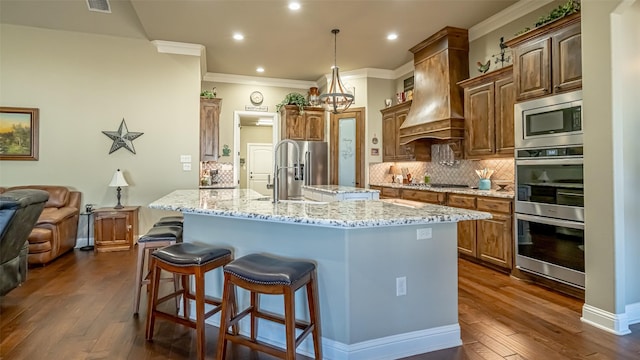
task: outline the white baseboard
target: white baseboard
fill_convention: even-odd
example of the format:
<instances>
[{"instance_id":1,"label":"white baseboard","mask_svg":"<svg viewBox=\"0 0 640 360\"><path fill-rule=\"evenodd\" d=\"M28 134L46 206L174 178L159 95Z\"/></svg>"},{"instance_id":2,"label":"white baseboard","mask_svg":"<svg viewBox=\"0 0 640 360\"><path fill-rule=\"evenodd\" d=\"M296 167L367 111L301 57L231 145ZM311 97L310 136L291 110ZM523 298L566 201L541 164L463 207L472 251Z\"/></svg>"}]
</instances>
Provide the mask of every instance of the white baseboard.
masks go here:
<instances>
[{"instance_id":1,"label":"white baseboard","mask_svg":"<svg viewBox=\"0 0 640 360\"><path fill-rule=\"evenodd\" d=\"M322 338L322 344L323 358L327 360L391 360L462 345L459 323L444 326L401 334L370 340L348 345L331 339ZM260 325L258 340L283 348L285 347L284 330L283 325L261 320ZM306 356L313 357L313 344L311 334L297 347L297 352ZM245 335L249 335L249 329L243 327L242 321L240 332ZM219 321L206 321L212 325L219 326Z\"/></svg>"},{"instance_id":2,"label":"white baseboard","mask_svg":"<svg viewBox=\"0 0 640 360\"><path fill-rule=\"evenodd\" d=\"M598 328L617 335L625 335L631 332L629 328L630 321L627 312L620 314L615 314L608 312L587 304L583 304L583 313L581 320L586 323ZM637 309L640 310L640 304ZM637 315L640 315L639 311Z\"/></svg>"},{"instance_id":3,"label":"white baseboard","mask_svg":"<svg viewBox=\"0 0 640 360\"><path fill-rule=\"evenodd\" d=\"M626 312L629 324L630 325L640 323L640 302L635 303L626 305Z\"/></svg>"}]
</instances>

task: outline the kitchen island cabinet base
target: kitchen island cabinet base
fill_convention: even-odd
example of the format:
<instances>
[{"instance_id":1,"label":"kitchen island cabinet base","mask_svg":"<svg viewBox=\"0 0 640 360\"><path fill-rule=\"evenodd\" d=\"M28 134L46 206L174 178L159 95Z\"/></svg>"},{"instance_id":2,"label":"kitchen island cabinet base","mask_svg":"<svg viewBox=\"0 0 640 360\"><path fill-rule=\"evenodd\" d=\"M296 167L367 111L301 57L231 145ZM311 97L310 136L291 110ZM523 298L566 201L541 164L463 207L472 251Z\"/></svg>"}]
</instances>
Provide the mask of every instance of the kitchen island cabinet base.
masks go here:
<instances>
[{"instance_id":1,"label":"kitchen island cabinet base","mask_svg":"<svg viewBox=\"0 0 640 360\"><path fill-rule=\"evenodd\" d=\"M203 214L185 213L184 230L184 241L201 243L231 248L236 258L252 253L267 253L290 258L312 260L317 265L323 350L326 359L394 359L461 345L457 303L457 228L455 222L399 226L344 228L320 226ZM259 322L261 341L284 347L284 329L281 325ZM220 297L222 288L220 269L206 275L206 295ZM282 299L276 296L262 296L261 309L283 314ZM308 319L304 290L295 295L299 318ZM313 342L306 339L297 350L306 355L313 355ZM400 277L406 277L406 295L397 296L396 280ZM417 229L432 228L432 239L417 240ZM240 309L249 304L248 293L238 290L238 301ZM249 323L240 323L241 333L249 333ZM218 326L218 317L207 320Z\"/></svg>"}]
</instances>

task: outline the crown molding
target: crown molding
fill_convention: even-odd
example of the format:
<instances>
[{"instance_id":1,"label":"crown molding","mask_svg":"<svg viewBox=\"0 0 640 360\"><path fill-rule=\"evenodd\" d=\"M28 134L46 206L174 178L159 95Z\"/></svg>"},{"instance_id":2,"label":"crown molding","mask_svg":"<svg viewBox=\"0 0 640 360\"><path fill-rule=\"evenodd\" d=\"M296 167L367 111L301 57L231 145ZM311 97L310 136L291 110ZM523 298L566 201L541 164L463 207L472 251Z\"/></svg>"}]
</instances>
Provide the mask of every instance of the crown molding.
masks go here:
<instances>
[{"instance_id":1,"label":"crown molding","mask_svg":"<svg viewBox=\"0 0 640 360\"><path fill-rule=\"evenodd\" d=\"M475 40L513 21L518 18L552 2L554 0L521 0L508 7L500 12L469 28L468 33L468 37L470 42Z\"/></svg>"},{"instance_id":2,"label":"crown molding","mask_svg":"<svg viewBox=\"0 0 640 360\"><path fill-rule=\"evenodd\" d=\"M156 47L158 53L176 54L179 55L196 56L200 58L200 66L201 74L205 74L207 65L206 62L206 49L203 45L197 44L177 42L158 40L154 40L150 42Z\"/></svg>"},{"instance_id":3,"label":"crown molding","mask_svg":"<svg viewBox=\"0 0 640 360\"><path fill-rule=\"evenodd\" d=\"M394 79L398 79L405 75L414 71L415 69L413 60L397 68L393 71L394 73Z\"/></svg>"},{"instance_id":4,"label":"crown molding","mask_svg":"<svg viewBox=\"0 0 640 360\"><path fill-rule=\"evenodd\" d=\"M203 81L252 85L280 87L302 89L308 89L311 87L316 87L318 83L311 81L307 81L286 79L262 77L217 73L211 73L207 72L203 78Z\"/></svg>"}]
</instances>

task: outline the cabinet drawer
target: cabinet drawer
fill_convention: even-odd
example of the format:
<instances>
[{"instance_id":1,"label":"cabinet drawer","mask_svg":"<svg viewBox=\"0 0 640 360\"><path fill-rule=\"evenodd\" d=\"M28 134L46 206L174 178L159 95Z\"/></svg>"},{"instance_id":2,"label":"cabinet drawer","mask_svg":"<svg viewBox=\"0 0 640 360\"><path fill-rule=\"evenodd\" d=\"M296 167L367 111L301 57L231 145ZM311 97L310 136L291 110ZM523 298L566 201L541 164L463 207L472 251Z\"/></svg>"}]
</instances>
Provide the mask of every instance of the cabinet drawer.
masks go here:
<instances>
[{"instance_id":1,"label":"cabinet drawer","mask_svg":"<svg viewBox=\"0 0 640 360\"><path fill-rule=\"evenodd\" d=\"M412 200L430 203L435 204L444 204L445 193L415 190L402 190L402 199Z\"/></svg>"},{"instance_id":2,"label":"cabinet drawer","mask_svg":"<svg viewBox=\"0 0 640 360\"><path fill-rule=\"evenodd\" d=\"M448 198L447 205L454 207L470 209L476 209L476 197L474 196L457 194L449 193Z\"/></svg>"},{"instance_id":3,"label":"cabinet drawer","mask_svg":"<svg viewBox=\"0 0 640 360\"><path fill-rule=\"evenodd\" d=\"M481 211L496 212L505 213L510 214L512 210L511 209L511 200L494 198L477 198L477 209Z\"/></svg>"},{"instance_id":4,"label":"cabinet drawer","mask_svg":"<svg viewBox=\"0 0 640 360\"><path fill-rule=\"evenodd\" d=\"M399 198L400 196L400 189L394 188L390 188L384 187L382 188L381 189L381 196L384 197Z\"/></svg>"}]
</instances>

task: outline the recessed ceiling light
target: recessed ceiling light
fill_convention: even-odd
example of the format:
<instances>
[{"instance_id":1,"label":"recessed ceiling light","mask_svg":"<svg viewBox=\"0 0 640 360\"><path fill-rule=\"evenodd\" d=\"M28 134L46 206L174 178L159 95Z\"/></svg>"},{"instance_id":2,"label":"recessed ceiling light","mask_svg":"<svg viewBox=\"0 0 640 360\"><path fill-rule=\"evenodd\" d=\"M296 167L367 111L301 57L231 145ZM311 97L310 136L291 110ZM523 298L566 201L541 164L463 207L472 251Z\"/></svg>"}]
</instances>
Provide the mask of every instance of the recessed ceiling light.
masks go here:
<instances>
[{"instance_id":1,"label":"recessed ceiling light","mask_svg":"<svg viewBox=\"0 0 640 360\"><path fill-rule=\"evenodd\" d=\"M256 70L257 72L262 73L265 71L263 67L258 67Z\"/></svg>"},{"instance_id":2,"label":"recessed ceiling light","mask_svg":"<svg viewBox=\"0 0 640 360\"><path fill-rule=\"evenodd\" d=\"M299 10L301 7L300 3L296 2L290 2L288 6L290 10Z\"/></svg>"},{"instance_id":3,"label":"recessed ceiling light","mask_svg":"<svg viewBox=\"0 0 640 360\"><path fill-rule=\"evenodd\" d=\"M387 35L387 39L390 40L396 40L398 37L398 35L394 33L391 33Z\"/></svg>"},{"instance_id":4,"label":"recessed ceiling light","mask_svg":"<svg viewBox=\"0 0 640 360\"><path fill-rule=\"evenodd\" d=\"M239 33L235 33L233 36L234 39L237 40L243 40L244 38L244 36L243 35Z\"/></svg>"}]
</instances>

